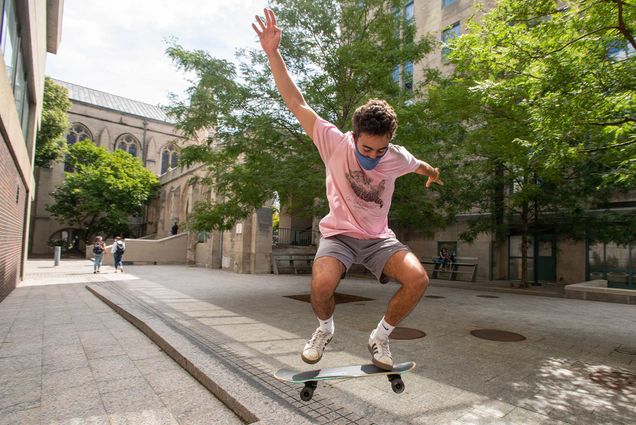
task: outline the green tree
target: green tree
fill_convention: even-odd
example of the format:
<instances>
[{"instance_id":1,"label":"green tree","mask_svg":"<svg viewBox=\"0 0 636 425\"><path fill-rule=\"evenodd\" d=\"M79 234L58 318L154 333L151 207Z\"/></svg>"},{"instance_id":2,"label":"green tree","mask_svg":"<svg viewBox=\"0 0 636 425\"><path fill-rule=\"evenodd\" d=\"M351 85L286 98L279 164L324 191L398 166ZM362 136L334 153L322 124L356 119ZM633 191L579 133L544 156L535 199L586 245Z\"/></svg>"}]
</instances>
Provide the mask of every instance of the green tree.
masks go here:
<instances>
[{"instance_id":1,"label":"green tree","mask_svg":"<svg viewBox=\"0 0 636 425\"><path fill-rule=\"evenodd\" d=\"M475 212L488 212L472 222L472 229L463 236L470 240L479 232L488 231L504 237L507 229L522 234L522 285L527 281L526 271L528 239L533 233L556 232L572 237L625 242L635 240L635 215L621 215L590 210L599 209L617 192L634 188L636 159L636 139L634 130L636 105L636 62L633 24L636 20L634 7L621 0L593 1L540 1L502 0L483 19L468 26L467 33L451 42L450 60L456 65L456 74L430 87L426 111L437 127L447 130L442 135L449 149L456 150L464 160L455 170L461 196L471 201Z\"/></svg>"},{"instance_id":2,"label":"green tree","mask_svg":"<svg viewBox=\"0 0 636 425\"><path fill-rule=\"evenodd\" d=\"M110 152L88 140L74 143L69 149L68 158L75 171L66 174L64 182L52 193L55 203L46 207L59 221L83 231L85 243L92 236L98 233L109 234L117 234L127 227L130 216L140 216L158 191L159 185L157 177L142 165L140 160L121 150Z\"/></svg>"},{"instance_id":3,"label":"green tree","mask_svg":"<svg viewBox=\"0 0 636 425\"><path fill-rule=\"evenodd\" d=\"M70 126L67 116L67 112L72 105L68 98L68 93L67 89L55 83L54 81L47 77L45 81L42 112L40 126L36 139L35 161L35 165L39 167L48 167L54 162L63 157L66 150L66 143L65 134Z\"/></svg>"},{"instance_id":4,"label":"green tree","mask_svg":"<svg viewBox=\"0 0 636 425\"><path fill-rule=\"evenodd\" d=\"M209 231L214 228L227 228L278 193L282 202L295 214L306 216L325 213L324 166L313 144L283 103L276 89L264 55L259 49L237 51L238 66L215 58L205 51L189 51L174 43L167 49L167 53L179 69L195 77L185 99L173 98L168 110L176 119L178 128L191 138L202 128L214 129L214 136L205 143L184 148L181 157L182 164L206 163L210 171L209 182L213 182L223 202L198 202L189 221L192 228ZM351 129L351 118L356 107L373 97L380 97L390 101L400 117L408 115L413 106L414 91L402 89L392 78L392 72L402 64L419 61L430 49L430 39L416 38L413 22L403 20L403 2L386 0L288 0L271 2L283 32L281 51L291 72L309 104L321 116L345 131ZM396 141L419 153L418 141L407 139L399 128ZM410 185L418 185L418 199L425 200L424 182L411 180ZM408 216L404 209L397 216Z\"/></svg>"}]
</instances>

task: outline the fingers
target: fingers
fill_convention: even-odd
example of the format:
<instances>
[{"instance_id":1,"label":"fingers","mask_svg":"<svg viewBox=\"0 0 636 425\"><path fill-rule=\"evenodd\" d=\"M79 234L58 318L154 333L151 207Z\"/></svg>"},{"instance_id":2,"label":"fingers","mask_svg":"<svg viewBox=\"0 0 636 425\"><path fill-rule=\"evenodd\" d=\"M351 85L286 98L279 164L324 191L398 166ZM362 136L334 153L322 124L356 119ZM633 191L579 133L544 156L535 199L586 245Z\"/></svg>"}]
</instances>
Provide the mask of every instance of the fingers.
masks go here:
<instances>
[{"instance_id":1,"label":"fingers","mask_svg":"<svg viewBox=\"0 0 636 425\"><path fill-rule=\"evenodd\" d=\"M265 14L267 18L268 24L268 26L276 26L277 24L276 18L275 15L271 9L265 9Z\"/></svg>"},{"instance_id":2,"label":"fingers","mask_svg":"<svg viewBox=\"0 0 636 425\"><path fill-rule=\"evenodd\" d=\"M256 22L258 23L258 28L253 22L252 26L255 31L259 36L267 29L275 27L277 23L275 15L271 9L264 9L265 18L266 22L263 22L263 19L259 15L255 15Z\"/></svg>"},{"instance_id":3,"label":"fingers","mask_svg":"<svg viewBox=\"0 0 636 425\"><path fill-rule=\"evenodd\" d=\"M260 34L262 32L266 29L266 27L261 17L257 15L255 15L256 20L258 23L260 27L260 31L253 23L252 25L257 32L258 33Z\"/></svg>"}]
</instances>

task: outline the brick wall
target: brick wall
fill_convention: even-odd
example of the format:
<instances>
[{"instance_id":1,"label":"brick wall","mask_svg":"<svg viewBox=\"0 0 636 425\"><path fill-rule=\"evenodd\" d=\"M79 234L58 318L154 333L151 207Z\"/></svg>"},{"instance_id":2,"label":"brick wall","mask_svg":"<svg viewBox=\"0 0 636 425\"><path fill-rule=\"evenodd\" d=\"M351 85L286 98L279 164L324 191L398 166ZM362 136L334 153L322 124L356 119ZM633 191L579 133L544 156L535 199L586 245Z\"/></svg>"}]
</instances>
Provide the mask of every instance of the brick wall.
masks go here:
<instances>
[{"instance_id":1,"label":"brick wall","mask_svg":"<svg viewBox=\"0 0 636 425\"><path fill-rule=\"evenodd\" d=\"M27 195L23 182L19 175L13 159L4 139L0 135L0 301L4 299L15 287L20 277L23 251L23 237L25 226L25 211Z\"/></svg>"}]
</instances>

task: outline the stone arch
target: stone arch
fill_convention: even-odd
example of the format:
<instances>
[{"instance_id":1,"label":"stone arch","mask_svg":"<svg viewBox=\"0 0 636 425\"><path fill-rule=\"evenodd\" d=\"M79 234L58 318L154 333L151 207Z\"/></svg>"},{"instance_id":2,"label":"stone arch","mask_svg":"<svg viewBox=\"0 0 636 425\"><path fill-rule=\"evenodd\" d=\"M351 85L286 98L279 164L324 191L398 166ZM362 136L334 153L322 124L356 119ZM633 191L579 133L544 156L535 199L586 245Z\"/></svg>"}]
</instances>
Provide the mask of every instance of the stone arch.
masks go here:
<instances>
[{"instance_id":1,"label":"stone arch","mask_svg":"<svg viewBox=\"0 0 636 425\"><path fill-rule=\"evenodd\" d=\"M169 171L177 167L179 160L179 149L174 142L170 142L165 145L161 148L159 157L160 161L160 175L164 174Z\"/></svg>"},{"instance_id":2,"label":"stone arch","mask_svg":"<svg viewBox=\"0 0 636 425\"><path fill-rule=\"evenodd\" d=\"M142 153L141 148L141 144L137 138L133 135L129 133L124 133L117 137L114 146L114 150L121 149L135 157L140 158Z\"/></svg>"}]
</instances>

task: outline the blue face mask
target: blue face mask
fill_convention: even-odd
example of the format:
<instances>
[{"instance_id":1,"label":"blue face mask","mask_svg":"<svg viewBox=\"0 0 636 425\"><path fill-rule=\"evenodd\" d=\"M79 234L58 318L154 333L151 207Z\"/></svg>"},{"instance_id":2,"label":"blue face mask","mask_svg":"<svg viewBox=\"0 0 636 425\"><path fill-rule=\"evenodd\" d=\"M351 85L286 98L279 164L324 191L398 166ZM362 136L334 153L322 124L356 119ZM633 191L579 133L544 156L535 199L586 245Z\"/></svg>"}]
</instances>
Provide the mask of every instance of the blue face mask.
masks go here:
<instances>
[{"instance_id":1,"label":"blue face mask","mask_svg":"<svg viewBox=\"0 0 636 425\"><path fill-rule=\"evenodd\" d=\"M367 170L371 170L377 166L377 165L384 155L380 156L376 156L375 159L362 155L359 151L356 144L355 148L355 152L358 162L363 169Z\"/></svg>"}]
</instances>

